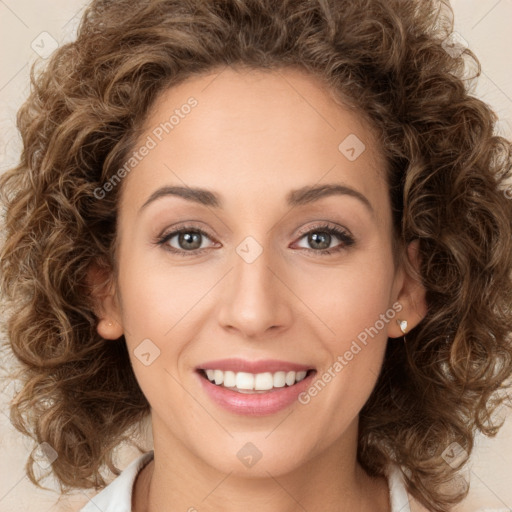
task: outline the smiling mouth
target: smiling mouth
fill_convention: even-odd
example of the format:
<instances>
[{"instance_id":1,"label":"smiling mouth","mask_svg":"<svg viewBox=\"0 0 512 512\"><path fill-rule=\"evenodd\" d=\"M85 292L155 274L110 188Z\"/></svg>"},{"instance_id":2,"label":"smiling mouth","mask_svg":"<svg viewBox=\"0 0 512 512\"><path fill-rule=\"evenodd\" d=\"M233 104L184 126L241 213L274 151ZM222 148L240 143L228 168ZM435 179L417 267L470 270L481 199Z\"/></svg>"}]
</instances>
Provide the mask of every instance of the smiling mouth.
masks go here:
<instances>
[{"instance_id":1,"label":"smiling mouth","mask_svg":"<svg viewBox=\"0 0 512 512\"><path fill-rule=\"evenodd\" d=\"M213 384L236 392L247 394L258 394L278 391L281 389L291 387L313 374L317 371L313 369L298 371L288 371L266 372L256 374L245 372L224 371L216 369L198 369L199 374Z\"/></svg>"}]
</instances>

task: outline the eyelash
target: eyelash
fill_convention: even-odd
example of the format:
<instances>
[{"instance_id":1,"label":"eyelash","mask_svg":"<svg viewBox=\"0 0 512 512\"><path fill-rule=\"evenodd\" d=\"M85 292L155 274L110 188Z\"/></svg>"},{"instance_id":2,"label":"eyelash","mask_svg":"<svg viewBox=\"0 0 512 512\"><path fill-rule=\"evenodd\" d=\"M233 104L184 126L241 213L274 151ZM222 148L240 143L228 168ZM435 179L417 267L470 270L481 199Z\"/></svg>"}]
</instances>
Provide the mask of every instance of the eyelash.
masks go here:
<instances>
[{"instance_id":1,"label":"eyelash","mask_svg":"<svg viewBox=\"0 0 512 512\"><path fill-rule=\"evenodd\" d=\"M317 255L330 255L352 246L355 242L354 238L346 231L326 224L315 226L300 234L299 240L303 238L308 234L317 232L326 233L335 236L343 242L338 246L333 248L317 250L316 249L302 248L308 252ZM214 238L198 227L191 225L186 225L167 234L158 237L154 243L159 246L165 246L169 240L182 233L198 233L210 239ZM188 251L180 250L167 245L164 249L174 254L185 257L199 255L210 249L210 247Z\"/></svg>"}]
</instances>

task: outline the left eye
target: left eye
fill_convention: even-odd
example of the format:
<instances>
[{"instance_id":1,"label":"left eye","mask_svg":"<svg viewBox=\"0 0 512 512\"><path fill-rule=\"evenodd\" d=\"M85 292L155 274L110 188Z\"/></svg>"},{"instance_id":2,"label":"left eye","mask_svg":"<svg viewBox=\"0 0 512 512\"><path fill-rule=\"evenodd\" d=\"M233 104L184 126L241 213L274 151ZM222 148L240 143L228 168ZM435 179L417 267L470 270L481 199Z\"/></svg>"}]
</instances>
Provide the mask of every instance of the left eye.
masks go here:
<instances>
[{"instance_id":1,"label":"left eye","mask_svg":"<svg viewBox=\"0 0 512 512\"><path fill-rule=\"evenodd\" d=\"M321 226L312 229L300 237L302 239L307 237L307 243L314 248L312 249L304 247L307 251L323 254L329 254L347 247L353 245L354 241L353 237L347 232L343 230L329 226ZM331 243L333 240L333 236L342 242L336 246L331 247Z\"/></svg>"}]
</instances>

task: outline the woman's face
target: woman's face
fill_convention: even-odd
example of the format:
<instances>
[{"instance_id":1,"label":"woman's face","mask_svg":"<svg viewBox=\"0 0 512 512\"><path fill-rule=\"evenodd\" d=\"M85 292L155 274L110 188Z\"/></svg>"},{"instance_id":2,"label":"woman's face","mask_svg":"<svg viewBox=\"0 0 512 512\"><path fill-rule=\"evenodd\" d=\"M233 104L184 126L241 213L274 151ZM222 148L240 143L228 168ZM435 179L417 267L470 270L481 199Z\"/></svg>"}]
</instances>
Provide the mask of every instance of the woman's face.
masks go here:
<instances>
[{"instance_id":1,"label":"woman's face","mask_svg":"<svg viewBox=\"0 0 512 512\"><path fill-rule=\"evenodd\" d=\"M395 272L392 250L392 221L383 158L374 138L360 116L341 107L314 78L295 70L239 72L230 69L193 78L167 91L156 101L135 151L137 163L124 179L118 222L119 241L117 299L110 311L119 330L111 338L124 334L137 380L151 406L155 446L168 446L193 455L210 466L224 471L263 476L287 472L333 448L355 452L358 414L376 384L388 337L400 336L396 318L411 320L409 303L405 296L408 279L399 267ZM211 384L200 369L219 370L212 377L227 379L228 388L238 385L242 392ZM272 390L248 393L253 381ZM309 370L303 381L287 386L304 375L291 372Z\"/></svg>"}]
</instances>

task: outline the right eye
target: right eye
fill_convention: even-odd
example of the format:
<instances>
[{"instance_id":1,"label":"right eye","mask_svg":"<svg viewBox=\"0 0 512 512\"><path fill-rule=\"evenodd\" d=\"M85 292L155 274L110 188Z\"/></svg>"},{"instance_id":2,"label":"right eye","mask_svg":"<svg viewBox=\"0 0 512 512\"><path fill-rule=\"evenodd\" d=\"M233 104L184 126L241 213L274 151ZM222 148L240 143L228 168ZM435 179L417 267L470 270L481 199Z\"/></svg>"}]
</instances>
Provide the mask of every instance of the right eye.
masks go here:
<instances>
[{"instance_id":1,"label":"right eye","mask_svg":"<svg viewBox=\"0 0 512 512\"><path fill-rule=\"evenodd\" d=\"M204 231L196 227L190 226L184 226L179 229L166 234L158 238L156 242L159 245L163 246L164 249L176 254L183 256L194 256L202 253L210 247L203 247L204 238L211 240L210 236ZM177 247L172 245L173 239L177 239L173 242L179 246Z\"/></svg>"}]
</instances>

